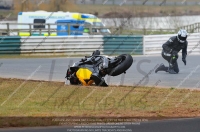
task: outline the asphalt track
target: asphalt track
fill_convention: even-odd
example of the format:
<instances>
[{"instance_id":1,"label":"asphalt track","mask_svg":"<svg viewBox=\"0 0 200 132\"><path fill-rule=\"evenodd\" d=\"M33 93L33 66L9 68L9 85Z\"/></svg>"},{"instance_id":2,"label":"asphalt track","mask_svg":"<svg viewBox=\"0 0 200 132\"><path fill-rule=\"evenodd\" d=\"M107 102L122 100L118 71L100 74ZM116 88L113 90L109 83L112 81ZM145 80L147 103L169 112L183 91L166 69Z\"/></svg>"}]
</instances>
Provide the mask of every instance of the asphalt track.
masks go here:
<instances>
[{"instance_id":1,"label":"asphalt track","mask_svg":"<svg viewBox=\"0 0 200 132\"><path fill-rule=\"evenodd\" d=\"M181 56L178 61L180 70L180 74L172 75L164 72L160 72L156 74L154 71L157 66L161 63L168 64L159 56L133 56L134 62L130 69L126 73L126 74L115 77L106 77L107 83L111 85L130 85L135 86L139 85L152 86L173 87L178 88L199 88L200 76L200 64L199 60L200 56L194 55L189 55L187 58L187 65L185 66L181 60ZM60 81L65 81L65 75L68 65L81 59L79 58L39 58L35 59L0 59L0 77L12 78L33 79L39 80ZM199 132L200 128L200 119L182 119L178 120L154 121L142 123L139 125L126 125L126 129L130 129L134 132L188 132ZM6 129L0 129L0 131L5 132L21 132L25 131L32 132L66 132L73 128L63 126L61 127L57 127L35 128L28 128Z\"/></svg>"},{"instance_id":2,"label":"asphalt track","mask_svg":"<svg viewBox=\"0 0 200 132\"><path fill-rule=\"evenodd\" d=\"M133 56L134 62L130 69L124 74L116 77L106 76L105 81L110 85L125 85L136 86L140 85L147 86L172 87L177 88L200 88L200 64L199 59L200 61L200 55L189 55L187 58L187 65L185 66L182 61L180 56L178 60L179 67L180 71L179 74L171 74L164 72L158 72L157 75L154 71L157 66L161 63L168 64L161 56ZM65 75L68 65L80 60L80 58L32 58L30 59L0 59L0 77L13 78L31 79L42 80L56 81L60 81L65 82Z\"/></svg>"},{"instance_id":3,"label":"asphalt track","mask_svg":"<svg viewBox=\"0 0 200 132\"><path fill-rule=\"evenodd\" d=\"M157 121L153 121L137 123L132 123L132 125L120 125L125 127L126 128L122 128L125 130L124 132L199 132L200 128L200 119L198 118L194 119L179 119L171 120ZM22 128L12 129L14 128L6 129L0 129L0 132L71 132L81 132L81 129L79 129L76 127L61 126L59 127L50 127L26 128ZM117 128L114 128L110 129L106 128L104 132L106 131L113 132L117 131ZM89 128L87 128L88 129L88 132L95 132L95 131L95 129ZM96 132L102 132L103 132L103 128L99 129L98 129L99 131L96 130ZM87 129L82 127L82 131L83 132L83 130L85 130ZM118 131L119 132L123 132L121 128L121 131ZM111 126L113 127L113 125Z\"/></svg>"}]
</instances>

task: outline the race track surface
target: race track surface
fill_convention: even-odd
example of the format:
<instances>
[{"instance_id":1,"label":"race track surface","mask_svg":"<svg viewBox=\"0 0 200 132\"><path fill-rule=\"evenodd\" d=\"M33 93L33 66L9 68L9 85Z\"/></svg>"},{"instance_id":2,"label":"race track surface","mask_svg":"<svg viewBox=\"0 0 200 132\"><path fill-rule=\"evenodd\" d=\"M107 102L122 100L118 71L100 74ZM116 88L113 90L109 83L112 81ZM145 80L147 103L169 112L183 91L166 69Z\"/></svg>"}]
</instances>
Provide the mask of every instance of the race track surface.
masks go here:
<instances>
[{"instance_id":1,"label":"race track surface","mask_svg":"<svg viewBox=\"0 0 200 132\"><path fill-rule=\"evenodd\" d=\"M115 77L106 76L105 80L106 80L109 85L124 85L139 86L137 85L150 86L172 87L179 88L200 88L200 56L195 55L191 55L187 57L187 65L185 66L181 60L181 55L178 60L180 72L179 74L171 74L164 72L158 72L157 75L154 71L157 66L161 63L168 65L168 63L160 56L133 56L134 62L130 68L125 74ZM35 58L33 59L0 59L0 77L13 78L31 79L42 80L56 81L60 81L65 82L65 76L68 65L80 60L80 58Z\"/></svg>"},{"instance_id":2,"label":"race track surface","mask_svg":"<svg viewBox=\"0 0 200 132\"><path fill-rule=\"evenodd\" d=\"M120 126L125 126L125 128L127 131L128 132L199 132L200 128L199 121L200 123L200 119L198 118L194 119L177 119L173 120L157 121L151 121L142 123L138 123L134 125L122 125ZM12 129L14 128L8 129L0 129L0 132L71 132L82 132L80 131L79 131L73 127L62 126L60 127L53 127L27 128L22 128ZM113 128L112 131L109 132L115 132ZM94 132L96 131L92 131L90 132ZM101 131L103 130L102 128ZM84 130L83 128L82 130ZM90 130L92 130L91 128ZM108 129L107 130L108 132Z\"/></svg>"}]
</instances>

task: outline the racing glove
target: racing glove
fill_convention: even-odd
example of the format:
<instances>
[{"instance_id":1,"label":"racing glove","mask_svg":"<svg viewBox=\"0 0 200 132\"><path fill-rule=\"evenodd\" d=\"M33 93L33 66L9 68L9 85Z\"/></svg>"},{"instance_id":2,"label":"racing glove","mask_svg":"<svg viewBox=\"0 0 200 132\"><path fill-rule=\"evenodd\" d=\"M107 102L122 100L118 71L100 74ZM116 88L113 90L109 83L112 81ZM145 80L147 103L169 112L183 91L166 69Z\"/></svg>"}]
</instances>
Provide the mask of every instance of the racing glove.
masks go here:
<instances>
[{"instance_id":1,"label":"racing glove","mask_svg":"<svg viewBox=\"0 0 200 132\"><path fill-rule=\"evenodd\" d=\"M186 59L183 58L182 60L186 66Z\"/></svg>"},{"instance_id":2,"label":"racing glove","mask_svg":"<svg viewBox=\"0 0 200 132\"><path fill-rule=\"evenodd\" d=\"M186 66L186 54L183 54L182 59L182 60Z\"/></svg>"}]
</instances>

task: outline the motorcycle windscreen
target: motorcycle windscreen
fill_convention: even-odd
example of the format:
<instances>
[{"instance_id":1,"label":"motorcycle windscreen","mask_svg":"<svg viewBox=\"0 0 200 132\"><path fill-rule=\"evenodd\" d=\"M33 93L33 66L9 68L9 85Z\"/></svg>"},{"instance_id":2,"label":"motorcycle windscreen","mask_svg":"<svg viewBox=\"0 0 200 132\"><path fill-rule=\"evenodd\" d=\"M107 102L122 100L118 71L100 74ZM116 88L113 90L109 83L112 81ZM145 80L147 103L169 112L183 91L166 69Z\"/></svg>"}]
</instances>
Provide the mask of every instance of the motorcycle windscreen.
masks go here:
<instances>
[{"instance_id":1,"label":"motorcycle windscreen","mask_svg":"<svg viewBox=\"0 0 200 132\"><path fill-rule=\"evenodd\" d=\"M85 68L80 68L76 73L76 75L77 77L85 80L89 80L90 78L92 73L89 69Z\"/></svg>"}]
</instances>

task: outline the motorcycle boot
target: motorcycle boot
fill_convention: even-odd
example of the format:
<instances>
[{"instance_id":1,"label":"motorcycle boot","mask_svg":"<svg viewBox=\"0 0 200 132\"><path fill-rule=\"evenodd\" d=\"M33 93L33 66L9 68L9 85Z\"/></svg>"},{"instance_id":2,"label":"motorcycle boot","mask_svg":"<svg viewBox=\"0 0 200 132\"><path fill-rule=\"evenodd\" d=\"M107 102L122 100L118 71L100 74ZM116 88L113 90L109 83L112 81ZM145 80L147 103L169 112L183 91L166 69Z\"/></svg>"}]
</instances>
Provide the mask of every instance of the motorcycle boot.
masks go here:
<instances>
[{"instance_id":1,"label":"motorcycle boot","mask_svg":"<svg viewBox=\"0 0 200 132\"><path fill-rule=\"evenodd\" d=\"M167 72L168 70L167 66L166 68L165 66L162 62L159 67L155 70L155 74L156 73L159 71L163 71Z\"/></svg>"},{"instance_id":2,"label":"motorcycle boot","mask_svg":"<svg viewBox=\"0 0 200 132\"><path fill-rule=\"evenodd\" d=\"M173 67L169 67L168 72L171 74L177 74L177 72L175 72Z\"/></svg>"},{"instance_id":3,"label":"motorcycle boot","mask_svg":"<svg viewBox=\"0 0 200 132\"><path fill-rule=\"evenodd\" d=\"M174 69L174 64L176 63L177 59L175 56L172 56L171 60L170 60L168 72L171 74L177 74L177 73Z\"/></svg>"}]
</instances>

